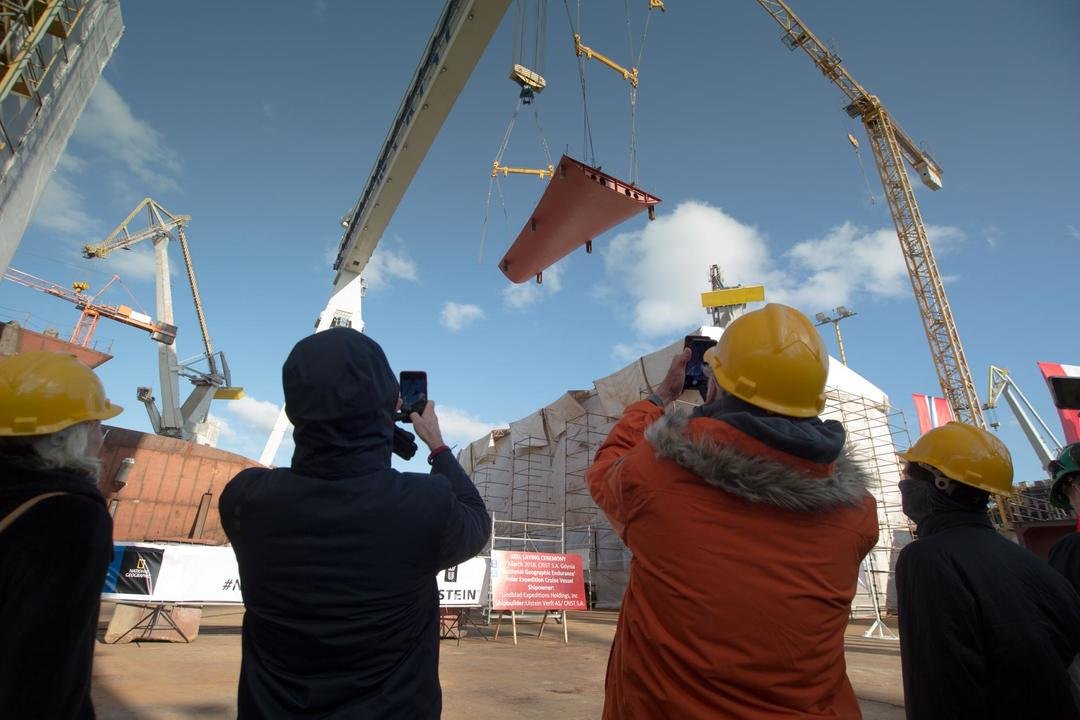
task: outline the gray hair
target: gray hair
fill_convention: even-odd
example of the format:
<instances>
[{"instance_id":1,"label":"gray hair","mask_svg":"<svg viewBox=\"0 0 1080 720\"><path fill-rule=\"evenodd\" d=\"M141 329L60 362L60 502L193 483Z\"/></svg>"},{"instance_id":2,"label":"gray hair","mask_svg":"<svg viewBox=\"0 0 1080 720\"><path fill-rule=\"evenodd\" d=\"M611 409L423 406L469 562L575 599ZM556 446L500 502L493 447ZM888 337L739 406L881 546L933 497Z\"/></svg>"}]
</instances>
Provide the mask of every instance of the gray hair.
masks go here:
<instances>
[{"instance_id":1,"label":"gray hair","mask_svg":"<svg viewBox=\"0 0 1080 720\"><path fill-rule=\"evenodd\" d=\"M34 469L64 469L80 471L87 474L94 483L101 475L101 459L87 454L90 426L88 422L81 422L49 435L24 437L0 438L0 457L14 461L20 465Z\"/></svg>"}]
</instances>

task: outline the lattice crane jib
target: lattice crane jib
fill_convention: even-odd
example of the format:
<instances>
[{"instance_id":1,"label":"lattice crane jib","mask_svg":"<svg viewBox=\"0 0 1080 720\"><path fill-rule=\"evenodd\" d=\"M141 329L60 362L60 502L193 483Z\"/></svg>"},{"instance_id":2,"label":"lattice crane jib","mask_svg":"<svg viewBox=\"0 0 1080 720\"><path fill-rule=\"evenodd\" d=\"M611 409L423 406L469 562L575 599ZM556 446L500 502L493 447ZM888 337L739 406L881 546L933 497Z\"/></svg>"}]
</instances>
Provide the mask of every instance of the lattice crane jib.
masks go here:
<instances>
[{"instance_id":1,"label":"lattice crane jib","mask_svg":"<svg viewBox=\"0 0 1080 720\"><path fill-rule=\"evenodd\" d=\"M783 0L757 0L783 30L782 41L791 50L802 49L829 80L845 94L850 102L846 109L850 116L861 120L870 139L875 161L894 223L941 387L953 410L956 419L983 428L987 425L942 281L905 166L905 162L918 173L923 183L933 190L941 189L941 168L927 152L917 146L895 122L879 99L868 92L843 66L840 58L814 35ZM1010 512L1003 497L995 497L1002 522L1008 523Z\"/></svg>"},{"instance_id":2,"label":"lattice crane jib","mask_svg":"<svg viewBox=\"0 0 1080 720\"><path fill-rule=\"evenodd\" d=\"M957 419L985 428L986 424L973 379L967 363L957 329L904 163L910 164L928 187L935 190L941 188L941 169L933 159L913 142L894 121L879 100L868 92L843 66L840 58L818 39L782 0L758 0L759 4L774 18L784 31L782 40L791 50L802 49L816 65L849 99L848 114L861 120L867 132L901 246L940 383Z\"/></svg>"}]
</instances>

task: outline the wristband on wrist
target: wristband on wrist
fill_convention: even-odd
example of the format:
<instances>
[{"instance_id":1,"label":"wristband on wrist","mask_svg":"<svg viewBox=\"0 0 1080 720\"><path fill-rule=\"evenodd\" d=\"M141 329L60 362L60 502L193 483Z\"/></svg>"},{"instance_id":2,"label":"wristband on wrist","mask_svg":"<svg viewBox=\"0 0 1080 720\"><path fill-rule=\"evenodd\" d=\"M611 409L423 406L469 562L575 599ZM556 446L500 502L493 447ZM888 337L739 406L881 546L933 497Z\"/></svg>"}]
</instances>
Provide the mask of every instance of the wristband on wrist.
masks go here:
<instances>
[{"instance_id":1,"label":"wristband on wrist","mask_svg":"<svg viewBox=\"0 0 1080 720\"><path fill-rule=\"evenodd\" d=\"M651 402L658 407L664 408L666 404L656 393L651 393L646 399Z\"/></svg>"},{"instance_id":2,"label":"wristband on wrist","mask_svg":"<svg viewBox=\"0 0 1080 720\"><path fill-rule=\"evenodd\" d=\"M432 450L428 456L427 460L429 465L432 465L436 456L443 452L447 451L451 448L445 444L442 444Z\"/></svg>"}]
</instances>

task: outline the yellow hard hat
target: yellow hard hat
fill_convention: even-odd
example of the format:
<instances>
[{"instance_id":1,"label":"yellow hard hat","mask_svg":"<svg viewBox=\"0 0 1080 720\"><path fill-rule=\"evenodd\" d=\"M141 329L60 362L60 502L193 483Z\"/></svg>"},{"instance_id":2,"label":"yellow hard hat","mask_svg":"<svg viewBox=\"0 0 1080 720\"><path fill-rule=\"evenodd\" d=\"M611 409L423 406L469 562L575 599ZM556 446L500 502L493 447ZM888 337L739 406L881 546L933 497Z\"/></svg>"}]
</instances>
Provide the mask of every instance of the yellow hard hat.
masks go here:
<instances>
[{"instance_id":1,"label":"yellow hard hat","mask_svg":"<svg viewBox=\"0 0 1080 720\"><path fill-rule=\"evenodd\" d=\"M71 355L56 352L34 351L0 358L0 437L29 436L51 434L84 421L110 419L119 414L123 408L109 402L100 381L94 372Z\"/></svg>"},{"instance_id":2,"label":"yellow hard hat","mask_svg":"<svg viewBox=\"0 0 1080 720\"><path fill-rule=\"evenodd\" d=\"M762 308L739 317L725 329L717 344L706 351L704 358L711 368L718 385L731 394L755 406L784 415L795 417L815 417L825 408L824 390L828 371L828 355L819 334L809 319L796 309L781 304L771 303Z\"/></svg>"},{"instance_id":3,"label":"yellow hard hat","mask_svg":"<svg viewBox=\"0 0 1080 720\"><path fill-rule=\"evenodd\" d=\"M935 428L922 435L908 451L898 454L901 459L907 462L914 462L933 467L949 479L995 494L1010 495L1014 493L1012 485L1013 467L1009 450L995 435L983 429L961 422L950 422L943 426Z\"/></svg>"}]
</instances>

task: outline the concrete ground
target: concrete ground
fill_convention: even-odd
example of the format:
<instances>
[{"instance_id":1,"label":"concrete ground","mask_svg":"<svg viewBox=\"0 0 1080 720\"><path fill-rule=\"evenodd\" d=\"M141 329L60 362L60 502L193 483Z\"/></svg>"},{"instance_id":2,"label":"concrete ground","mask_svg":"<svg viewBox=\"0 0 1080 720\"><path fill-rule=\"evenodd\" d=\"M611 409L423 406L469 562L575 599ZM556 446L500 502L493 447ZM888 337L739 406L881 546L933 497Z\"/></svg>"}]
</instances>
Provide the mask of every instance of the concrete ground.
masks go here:
<instances>
[{"instance_id":1,"label":"concrete ground","mask_svg":"<svg viewBox=\"0 0 1080 720\"><path fill-rule=\"evenodd\" d=\"M536 639L536 622L519 623L519 645L501 631L499 639L484 640L474 632L458 645L453 640L442 641L440 671L444 700L443 717L449 720L485 720L508 717L576 720L599 718L602 709L605 666L618 614L595 611L569 614L569 645L563 645L561 627L549 624L542 638ZM235 718L236 686L240 662L240 625L243 609L230 607L206 607L198 638L192 643L143 642L119 645L97 644L92 694L100 720L177 720L183 718ZM863 639L864 626L850 626L847 641L848 672L867 720L904 719L898 643L894 640ZM111 610L107 603L102 612L102 630Z\"/></svg>"}]
</instances>

